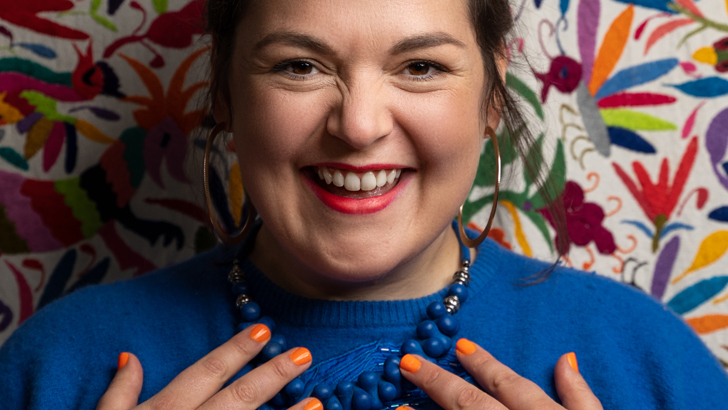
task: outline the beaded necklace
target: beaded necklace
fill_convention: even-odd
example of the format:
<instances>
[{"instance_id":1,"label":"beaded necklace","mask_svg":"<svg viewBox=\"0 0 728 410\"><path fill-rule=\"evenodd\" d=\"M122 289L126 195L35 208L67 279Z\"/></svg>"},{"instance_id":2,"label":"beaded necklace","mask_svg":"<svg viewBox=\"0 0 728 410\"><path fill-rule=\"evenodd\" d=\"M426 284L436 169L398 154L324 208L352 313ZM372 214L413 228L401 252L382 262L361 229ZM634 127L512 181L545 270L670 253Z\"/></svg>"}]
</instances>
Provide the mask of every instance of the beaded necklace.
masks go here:
<instances>
[{"instance_id":1,"label":"beaded necklace","mask_svg":"<svg viewBox=\"0 0 728 410\"><path fill-rule=\"evenodd\" d=\"M446 295L442 301L433 301L426 309L426 318L419 323L416 329L417 339L411 339L404 342L398 351L394 351L384 360L383 371L364 371L356 380L339 382L336 386L330 386L325 383L316 384L308 393L317 398L324 404L325 410L372 410L384 408L384 403L399 399L415 388L400 375L399 364L400 358L405 354L416 354L433 361L446 355L454 346L453 339L460 327L454 316L468 297L468 286L470 282L470 250L461 243L461 269L454 273L453 282L449 287ZM240 267L240 262L247 246L243 246L238 254L228 275L241 321L236 328L240 331L255 323L262 323L269 327L273 335L256 359L242 369L240 374L246 373L255 367L271 359L287 349L287 342L283 335L275 334L275 322L269 316L262 316L260 306L250 297L250 290L245 274ZM274 408L286 408L303 399L307 389L300 377L292 381L267 404ZM258 229L254 229L250 236L254 236Z\"/></svg>"}]
</instances>

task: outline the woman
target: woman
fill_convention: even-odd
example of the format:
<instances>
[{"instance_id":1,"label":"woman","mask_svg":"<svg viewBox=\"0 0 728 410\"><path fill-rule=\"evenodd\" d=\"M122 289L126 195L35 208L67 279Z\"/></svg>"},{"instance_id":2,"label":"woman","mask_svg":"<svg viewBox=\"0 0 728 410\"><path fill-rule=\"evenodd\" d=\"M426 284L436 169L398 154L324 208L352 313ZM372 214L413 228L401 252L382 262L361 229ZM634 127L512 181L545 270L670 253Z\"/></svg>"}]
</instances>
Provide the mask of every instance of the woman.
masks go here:
<instances>
[{"instance_id":1,"label":"woman","mask_svg":"<svg viewBox=\"0 0 728 410\"><path fill-rule=\"evenodd\" d=\"M213 37L211 97L216 123L207 144L225 130L233 135L251 215L257 210L259 223L249 222L246 240L239 246L220 248L182 264L130 281L81 291L36 314L3 346L0 370L6 380L0 387L0 396L9 408L132 408L255 408L265 405L311 409L366 409L406 405L417 408L567 408L571 409L719 407L728 401L728 381L720 366L684 324L647 297L605 279L556 267L547 280L531 286L515 286L517 280L549 270L546 264L513 255L487 240L469 255L451 224L473 183L482 144L502 119L508 127L517 125L518 113L504 90L504 39L511 25L507 1L415 0L260 1L208 0L208 23ZM624 320L634 311L639 309L641 324Z\"/></svg>"}]
</instances>

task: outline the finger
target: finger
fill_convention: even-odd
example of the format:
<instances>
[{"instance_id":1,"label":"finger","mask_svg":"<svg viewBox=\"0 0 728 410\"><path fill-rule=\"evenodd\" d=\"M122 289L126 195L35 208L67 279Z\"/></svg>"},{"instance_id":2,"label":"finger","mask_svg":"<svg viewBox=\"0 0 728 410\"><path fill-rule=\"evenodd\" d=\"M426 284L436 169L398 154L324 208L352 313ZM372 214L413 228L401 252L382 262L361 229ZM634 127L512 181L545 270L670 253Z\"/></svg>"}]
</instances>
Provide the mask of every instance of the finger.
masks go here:
<instances>
[{"instance_id":1,"label":"finger","mask_svg":"<svg viewBox=\"0 0 728 410\"><path fill-rule=\"evenodd\" d=\"M422 390L440 406L447 409L481 409L485 410L496 409L505 409L505 407L487 394L461 378L418 356L407 354L400 361L400 369L403 376Z\"/></svg>"},{"instance_id":2,"label":"finger","mask_svg":"<svg viewBox=\"0 0 728 410\"><path fill-rule=\"evenodd\" d=\"M519 375L511 369L497 360L489 353L472 342L466 339L460 339L456 345L457 356L463 366L488 393L509 409L513 410L538 408L543 409L553 408L558 409L562 407L556 403L537 385L531 381Z\"/></svg>"},{"instance_id":3,"label":"finger","mask_svg":"<svg viewBox=\"0 0 728 410\"><path fill-rule=\"evenodd\" d=\"M587 383L581 375L578 369L578 365L575 354L572 352L564 355L558 360L555 369L555 383L558 394L564 406L570 410L584 410L603 409L599 400L593 393Z\"/></svg>"},{"instance_id":4,"label":"finger","mask_svg":"<svg viewBox=\"0 0 728 410\"><path fill-rule=\"evenodd\" d=\"M281 354L246 374L222 390L203 405L200 409L238 408L249 409L256 409L271 399L291 381L306 370L310 366L312 357L308 349L302 347L298 347Z\"/></svg>"},{"instance_id":5,"label":"finger","mask_svg":"<svg viewBox=\"0 0 728 410\"><path fill-rule=\"evenodd\" d=\"M320 400L316 398L308 398L310 399L305 399L293 406L288 409L290 410L323 410L324 407Z\"/></svg>"},{"instance_id":6,"label":"finger","mask_svg":"<svg viewBox=\"0 0 728 410\"><path fill-rule=\"evenodd\" d=\"M261 351L265 344L271 338L271 333L268 327L262 324L256 324L245 329L183 371L176 377L161 391L150 400L151 404L161 404L169 408L197 408L220 390L224 384Z\"/></svg>"},{"instance_id":7,"label":"finger","mask_svg":"<svg viewBox=\"0 0 728 410\"><path fill-rule=\"evenodd\" d=\"M97 409L102 410L114 410L129 409L137 405L143 382L143 370L141 364L134 354L123 352L118 356L118 363L117 372L109 387L98 403Z\"/></svg>"}]
</instances>

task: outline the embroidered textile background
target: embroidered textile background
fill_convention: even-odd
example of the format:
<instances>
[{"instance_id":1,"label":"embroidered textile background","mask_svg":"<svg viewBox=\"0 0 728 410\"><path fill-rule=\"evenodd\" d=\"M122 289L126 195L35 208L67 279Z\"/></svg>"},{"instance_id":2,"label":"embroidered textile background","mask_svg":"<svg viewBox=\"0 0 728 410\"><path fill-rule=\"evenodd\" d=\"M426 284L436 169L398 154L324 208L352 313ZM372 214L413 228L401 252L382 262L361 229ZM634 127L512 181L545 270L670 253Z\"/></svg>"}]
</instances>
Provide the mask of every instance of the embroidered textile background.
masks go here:
<instances>
[{"instance_id":1,"label":"embroidered textile background","mask_svg":"<svg viewBox=\"0 0 728 410\"><path fill-rule=\"evenodd\" d=\"M202 0L24 0L0 0L0 343L38 308L85 285L135 276L184 259L212 245L213 238L204 224L199 171L205 136L195 133L205 78L206 45L200 40ZM728 367L728 66L728 2L681 0L516 0L512 9L522 26L521 35L508 45L512 56L528 55L533 68L511 70L506 84L519 94L530 112L530 125L543 135L532 149L543 152L549 168L546 172L566 202L570 245L563 263L624 281L657 298L684 318ZM557 258L556 240L544 199L507 150L503 154L505 176L493 238L518 252L548 260ZM213 154L221 164L211 183L232 193L214 200L225 225L237 223L241 217L230 209L240 209L239 173L225 146ZM475 226L484 225L492 199L492 149L486 144L478 176L466 209Z\"/></svg>"}]
</instances>

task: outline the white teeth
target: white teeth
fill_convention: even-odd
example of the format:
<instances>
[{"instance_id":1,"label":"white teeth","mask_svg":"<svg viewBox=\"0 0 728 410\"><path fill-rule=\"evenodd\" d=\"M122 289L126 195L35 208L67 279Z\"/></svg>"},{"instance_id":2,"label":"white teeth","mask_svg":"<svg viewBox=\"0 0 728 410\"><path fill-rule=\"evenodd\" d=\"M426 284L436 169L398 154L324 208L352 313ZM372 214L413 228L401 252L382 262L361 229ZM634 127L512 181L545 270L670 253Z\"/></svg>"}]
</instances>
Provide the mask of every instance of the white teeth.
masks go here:
<instances>
[{"instance_id":1,"label":"white teeth","mask_svg":"<svg viewBox=\"0 0 728 410\"><path fill-rule=\"evenodd\" d=\"M339 170L336 170L333 175L333 184L338 187L340 187L344 186L344 178L342 174Z\"/></svg>"},{"instance_id":2,"label":"white teeth","mask_svg":"<svg viewBox=\"0 0 728 410\"><path fill-rule=\"evenodd\" d=\"M397 171L393 170L387 175L387 182L389 183L393 183L396 177L396 172Z\"/></svg>"},{"instance_id":3,"label":"white teeth","mask_svg":"<svg viewBox=\"0 0 728 410\"><path fill-rule=\"evenodd\" d=\"M379 172L376 179L376 183L377 187L381 187L385 185L387 182L387 176L386 171L383 170Z\"/></svg>"},{"instance_id":4,"label":"white teeth","mask_svg":"<svg viewBox=\"0 0 728 410\"><path fill-rule=\"evenodd\" d=\"M359 191L361 186L361 181L355 174L350 172L351 173L347 173L345 180L344 187L349 191Z\"/></svg>"},{"instance_id":5,"label":"white teeth","mask_svg":"<svg viewBox=\"0 0 728 410\"><path fill-rule=\"evenodd\" d=\"M370 191L377 187L377 179L374 174L374 173L370 171L371 172L366 172L361 179L361 190L364 191Z\"/></svg>"},{"instance_id":6,"label":"white teeth","mask_svg":"<svg viewBox=\"0 0 728 410\"><path fill-rule=\"evenodd\" d=\"M333 184L337 187L343 187L349 191L371 191L378 187L382 187L388 184L394 183L401 175L401 169L384 170L376 171L370 171L366 172L360 178L355 172L344 172L335 169L332 174L330 168L321 166L317 168L316 173L321 180L325 180L326 184Z\"/></svg>"}]
</instances>

